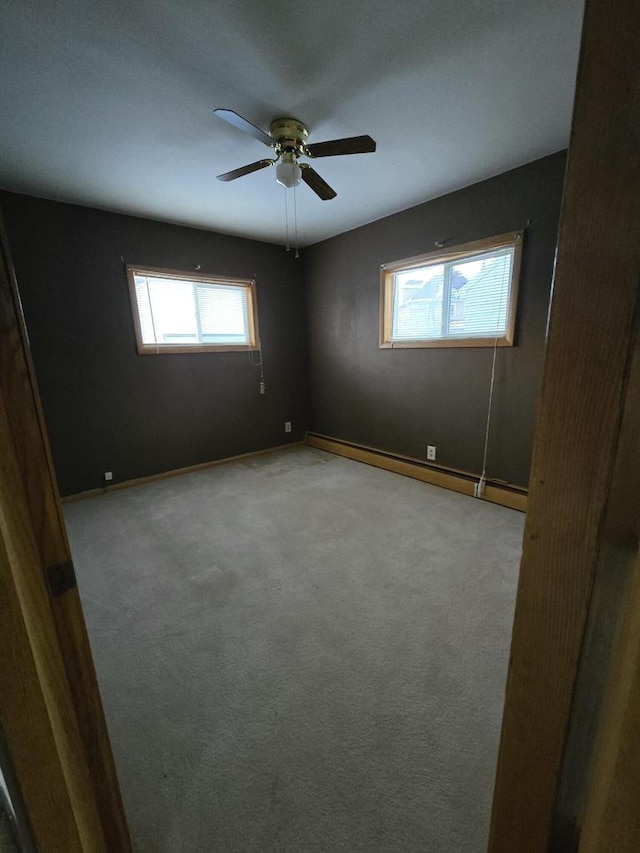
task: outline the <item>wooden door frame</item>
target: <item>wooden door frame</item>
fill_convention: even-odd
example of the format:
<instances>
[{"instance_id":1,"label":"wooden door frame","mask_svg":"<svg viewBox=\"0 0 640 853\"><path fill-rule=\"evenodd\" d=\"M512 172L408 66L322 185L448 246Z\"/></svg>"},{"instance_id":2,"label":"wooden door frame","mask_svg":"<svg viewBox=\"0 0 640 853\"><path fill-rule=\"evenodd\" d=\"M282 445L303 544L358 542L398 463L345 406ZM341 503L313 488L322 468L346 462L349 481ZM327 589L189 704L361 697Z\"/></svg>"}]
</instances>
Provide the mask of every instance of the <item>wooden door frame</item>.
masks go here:
<instances>
[{"instance_id":1,"label":"wooden door frame","mask_svg":"<svg viewBox=\"0 0 640 853\"><path fill-rule=\"evenodd\" d=\"M640 557L639 554L628 587L626 605L623 609L620 634L612 660L608 689L603 705L599 735L594 749L580 841L579 853L636 853L640 842L640 813L638 806L640 795Z\"/></svg>"},{"instance_id":2,"label":"wooden door frame","mask_svg":"<svg viewBox=\"0 0 640 853\"><path fill-rule=\"evenodd\" d=\"M640 136L639 132L640 92L637 58L640 53L640 0L587 0L559 235L542 391L534 446L523 554L519 580L489 844L489 853L547 853L552 842L552 824L599 555L635 338L640 282Z\"/></svg>"},{"instance_id":3,"label":"wooden door frame","mask_svg":"<svg viewBox=\"0 0 640 853\"><path fill-rule=\"evenodd\" d=\"M129 853L131 846L78 592L74 584L63 591L51 589L50 568L70 565L71 557L13 269L4 230L0 222L0 613L0 642L4 648L0 660L0 721L15 778L28 815L30 829L40 850L56 853Z\"/></svg>"}]
</instances>

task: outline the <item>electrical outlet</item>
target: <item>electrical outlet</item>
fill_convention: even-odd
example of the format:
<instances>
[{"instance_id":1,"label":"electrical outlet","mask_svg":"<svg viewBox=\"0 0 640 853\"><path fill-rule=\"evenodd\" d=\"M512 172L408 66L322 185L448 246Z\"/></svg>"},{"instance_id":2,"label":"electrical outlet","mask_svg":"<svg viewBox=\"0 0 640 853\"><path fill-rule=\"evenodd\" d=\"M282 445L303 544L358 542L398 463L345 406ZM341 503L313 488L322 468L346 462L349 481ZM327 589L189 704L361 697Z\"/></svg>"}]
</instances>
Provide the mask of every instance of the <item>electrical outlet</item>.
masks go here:
<instances>
[{"instance_id":1,"label":"electrical outlet","mask_svg":"<svg viewBox=\"0 0 640 853\"><path fill-rule=\"evenodd\" d=\"M285 421L284 425L284 429L285 433L290 433L292 430L292 425L290 421Z\"/></svg>"},{"instance_id":2,"label":"electrical outlet","mask_svg":"<svg viewBox=\"0 0 640 853\"><path fill-rule=\"evenodd\" d=\"M430 461L435 461L436 459L436 446L432 445L427 445L427 460Z\"/></svg>"},{"instance_id":3,"label":"electrical outlet","mask_svg":"<svg viewBox=\"0 0 640 853\"><path fill-rule=\"evenodd\" d=\"M113 480L113 473L110 471L107 472L104 472L104 479L107 483L108 482Z\"/></svg>"}]
</instances>

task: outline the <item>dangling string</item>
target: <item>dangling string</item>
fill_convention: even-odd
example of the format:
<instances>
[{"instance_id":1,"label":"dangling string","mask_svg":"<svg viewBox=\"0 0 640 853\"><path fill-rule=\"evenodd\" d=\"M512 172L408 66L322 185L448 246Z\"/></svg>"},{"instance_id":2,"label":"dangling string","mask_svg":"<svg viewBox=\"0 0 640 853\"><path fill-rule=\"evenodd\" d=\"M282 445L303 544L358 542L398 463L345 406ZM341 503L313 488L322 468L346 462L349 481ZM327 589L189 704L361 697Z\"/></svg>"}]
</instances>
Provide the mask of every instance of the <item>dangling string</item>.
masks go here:
<instances>
[{"instance_id":1,"label":"dangling string","mask_svg":"<svg viewBox=\"0 0 640 853\"><path fill-rule=\"evenodd\" d=\"M153 304L150 296L149 281L147 276L145 276L146 288L147 292L147 296L150 308L151 320L155 346L157 355L159 352L157 335L154 315Z\"/></svg>"},{"instance_id":2,"label":"dangling string","mask_svg":"<svg viewBox=\"0 0 640 853\"><path fill-rule=\"evenodd\" d=\"M484 445L482 469L482 473L479 482L476 487L476 498L484 493L484 487L486 483L486 468L492 409L492 405L495 377L496 360L498 345L498 337L496 337L494 344L489 396Z\"/></svg>"},{"instance_id":3,"label":"dangling string","mask_svg":"<svg viewBox=\"0 0 640 853\"><path fill-rule=\"evenodd\" d=\"M493 348L493 352L491 376L489 393L483 455L482 472L479 482L475 485L475 497L479 497L483 495L486 482L486 469L490 431L490 427L492 411L492 403L494 390L498 342L500 337L499 330L501 314L504 296L505 283L508 277L504 271L502 281L499 308L496 324L496 335ZM505 305L505 311L509 307Z\"/></svg>"}]
</instances>

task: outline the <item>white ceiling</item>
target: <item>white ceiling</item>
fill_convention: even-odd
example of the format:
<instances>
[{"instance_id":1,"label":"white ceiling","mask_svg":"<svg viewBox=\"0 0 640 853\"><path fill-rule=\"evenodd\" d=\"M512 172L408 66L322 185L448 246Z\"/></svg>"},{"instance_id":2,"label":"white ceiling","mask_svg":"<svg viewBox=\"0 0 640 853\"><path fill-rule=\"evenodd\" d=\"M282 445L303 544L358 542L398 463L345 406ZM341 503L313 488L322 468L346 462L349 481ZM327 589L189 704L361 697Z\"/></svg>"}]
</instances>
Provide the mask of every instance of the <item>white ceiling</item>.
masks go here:
<instances>
[{"instance_id":1,"label":"white ceiling","mask_svg":"<svg viewBox=\"0 0 640 853\"><path fill-rule=\"evenodd\" d=\"M368 133L378 141L377 153L315 160L313 165L338 192L337 199L322 202L303 184L296 192L300 246L313 243L553 152L568 144L583 2L579 0L385 0L325 0L315 3L247 0L0 0L0 186L12 190L280 243L284 242L284 194L270 168L227 184L215 181L215 175L270 155L267 148L213 116L214 107L231 108L267 130L272 118L291 114L310 126L310 142Z\"/></svg>"}]
</instances>

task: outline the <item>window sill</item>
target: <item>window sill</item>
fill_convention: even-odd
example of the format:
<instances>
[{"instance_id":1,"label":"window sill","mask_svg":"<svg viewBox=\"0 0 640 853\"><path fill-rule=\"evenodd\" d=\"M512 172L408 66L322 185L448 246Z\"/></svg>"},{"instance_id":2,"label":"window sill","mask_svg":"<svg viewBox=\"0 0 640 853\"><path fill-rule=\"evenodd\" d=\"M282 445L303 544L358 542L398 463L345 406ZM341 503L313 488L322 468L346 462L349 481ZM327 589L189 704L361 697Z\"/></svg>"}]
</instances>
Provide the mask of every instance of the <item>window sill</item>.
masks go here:
<instances>
[{"instance_id":1,"label":"window sill","mask_svg":"<svg viewBox=\"0 0 640 853\"><path fill-rule=\"evenodd\" d=\"M246 345L194 345L190 346L186 345L181 346L167 345L146 345L138 346L138 355L182 354L187 353L235 352L247 352L258 351L260 347L259 343Z\"/></svg>"},{"instance_id":2,"label":"window sill","mask_svg":"<svg viewBox=\"0 0 640 853\"><path fill-rule=\"evenodd\" d=\"M514 342L505 336L496 340L495 338L471 338L449 339L441 339L413 341L405 341L381 342L378 346L382 349L434 348L453 348L468 347L472 348L493 347L497 345L499 347L514 347Z\"/></svg>"}]
</instances>

